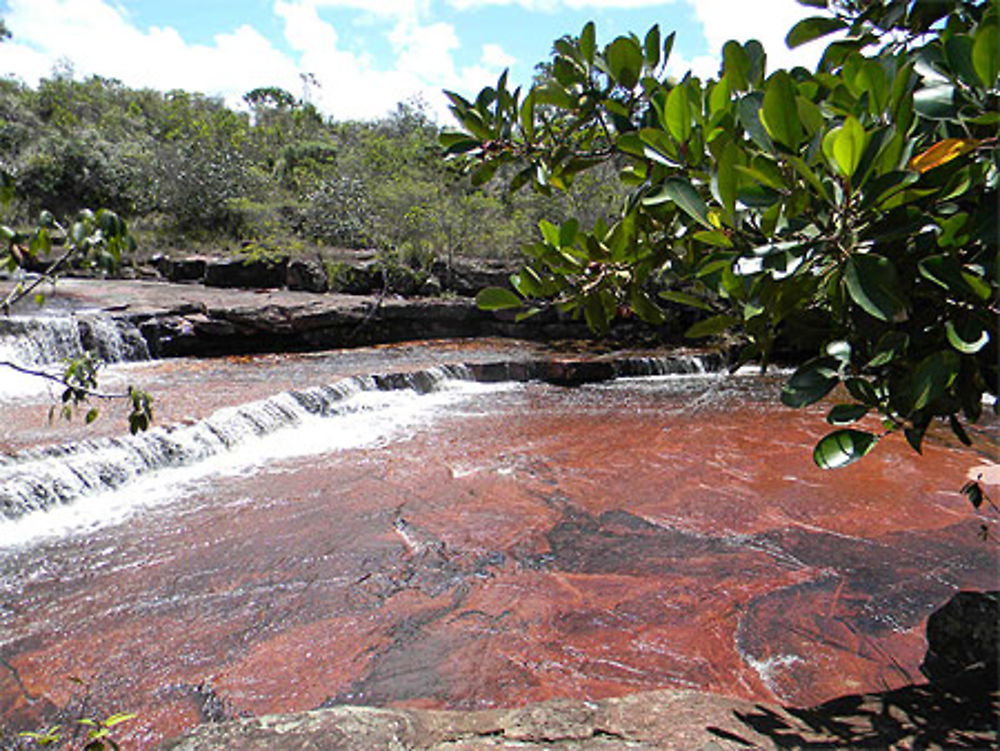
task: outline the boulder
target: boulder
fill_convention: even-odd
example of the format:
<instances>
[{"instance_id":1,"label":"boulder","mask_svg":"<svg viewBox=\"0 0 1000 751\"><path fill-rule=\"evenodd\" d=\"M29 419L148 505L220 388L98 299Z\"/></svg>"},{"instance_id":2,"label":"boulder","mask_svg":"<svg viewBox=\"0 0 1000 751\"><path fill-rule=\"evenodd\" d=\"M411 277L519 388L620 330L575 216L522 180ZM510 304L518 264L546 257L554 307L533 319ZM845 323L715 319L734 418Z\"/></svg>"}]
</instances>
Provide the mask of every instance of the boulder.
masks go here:
<instances>
[{"instance_id":1,"label":"boulder","mask_svg":"<svg viewBox=\"0 0 1000 751\"><path fill-rule=\"evenodd\" d=\"M171 282L194 282L204 280L208 259L197 256L187 257L176 259L160 255L152 259L153 264L162 276Z\"/></svg>"},{"instance_id":2,"label":"boulder","mask_svg":"<svg viewBox=\"0 0 1000 751\"><path fill-rule=\"evenodd\" d=\"M329 283L326 271L322 264L317 261L309 259L295 259L289 262L286 275L286 286L291 290L325 293L329 288Z\"/></svg>"},{"instance_id":3,"label":"boulder","mask_svg":"<svg viewBox=\"0 0 1000 751\"><path fill-rule=\"evenodd\" d=\"M502 262L474 261L454 261L450 267L442 261L435 262L431 268L431 273L440 279L444 289L465 297L473 297L484 288L494 286L509 287L509 277L515 267Z\"/></svg>"},{"instance_id":4,"label":"boulder","mask_svg":"<svg viewBox=\"0 0 1000 751\"><path fill-rule=\"evenodd\" d=\"M979 677L988 677L996 685L998 677L998 641L1000 637L1000 591L986 592L960 591L929 617L927 625L928 648L920 670L931 681L951 681L957 678L974 674Z\"/></svg>"},{"instance_id":5,"label":"boulder","mask_svg":"<svg viewBox=\"0 0 1000 751\"><path fill-rule=\"evenodd\" d=\"M287 259L272 263L261 261L249 261L237 259L228 259L206 263L204 282L205 286L233 288L278 288L284 286L286 277Z\"/></svg>"}]
</instances>

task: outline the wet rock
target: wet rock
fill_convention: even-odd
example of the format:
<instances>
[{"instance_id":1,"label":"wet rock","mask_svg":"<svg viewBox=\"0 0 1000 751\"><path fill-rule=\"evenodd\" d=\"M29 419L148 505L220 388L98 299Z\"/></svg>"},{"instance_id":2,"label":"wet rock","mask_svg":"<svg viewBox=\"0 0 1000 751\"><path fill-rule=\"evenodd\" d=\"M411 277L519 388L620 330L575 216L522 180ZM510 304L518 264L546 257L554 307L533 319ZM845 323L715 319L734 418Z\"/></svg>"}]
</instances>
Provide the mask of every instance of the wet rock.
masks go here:
<instances>
[{"instance_id":1,"label":"wet rock","mask_svg":"<svg viewBox=\"0 0 1000 751\"><path fill-rule=\"evenodd\" d=\"M323 293L328 290L329 284L326 271L322 264L317 261L309 259L296 259L289 262L287 270L286 283L288 289L293 290Z\"/></svg>"},{"instance_id":2,"label":"wet rock","mask_svg":"<svg viewBox=\"0 0 1000 751\"><path fill-rule=\"evenodd\" d=\"M943 606L930 615L927 625L928 650L920 669L931 681L946 681L974 673L980 678L991 678L994 688L998 681L998 642L1000 638L1000 591L985 592L962 591L956 594Z\"/></svg>"},{"instance_id":3,"label":"wet rock","mask_svg":"<svg viewBox=\"0 0 1000 751\"><path fill-rule=\"evenodd\" d=\"M207 262L205 267L204 284L211 287L240 288L279 288L285 285L287 259L272 263L261 261L248 261L236 259Z\"/></svg>"}]
</instances>

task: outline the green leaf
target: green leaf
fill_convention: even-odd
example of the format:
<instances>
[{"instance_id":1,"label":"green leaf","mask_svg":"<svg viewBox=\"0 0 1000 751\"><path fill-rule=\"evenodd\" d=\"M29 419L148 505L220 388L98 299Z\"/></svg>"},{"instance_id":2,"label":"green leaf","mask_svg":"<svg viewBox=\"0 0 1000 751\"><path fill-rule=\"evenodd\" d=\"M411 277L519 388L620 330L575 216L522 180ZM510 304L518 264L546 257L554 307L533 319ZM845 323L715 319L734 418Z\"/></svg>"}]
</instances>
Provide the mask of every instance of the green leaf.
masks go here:
<instances>
[{"instance_id":1,"label":"green leaf","mask_svg":"<svg viewBox=\"0 0 1000 751\"><path fill-rule=\"evenodd\" d=\"M649 69L655 68L659 64L661 55L661 39L659 25L655 25L650 28L645 37L644 42L645 63Z\"/></svg>"},{"instance_id":2,"label":"green leaf","mask_svg":"<svg viewBox=\"0 0 1000 751\"><path fill-rule=\"evenodd\" d=\"M930 119L946 120L955 118L956 110L954 102L955 89L952 85L938 84L918 89L914 94L914 109L921 115Z\"/></svg>"},{"instance_id":3,"label":"green leaf","mask_svg":"<svg viewBox=\"0 0 1000 751\"><path fill-rule=\"evenodd\" d=\"M476 297L476 303L477 307L483 310L496 310L516 308L520 308L522 304L522 300L513 292L505 288L493 287L489 287L480 291Z\"/></svg>"},{"instance_id":4,"label":"green leaf","mask_svg":"<svg viewBox=\"0 0 1000 751\"><path fill-rule=\"evenodd\" d=\"M581 32L579 41L579 45L582 56L587 63L593 64L596 51L596 28L594 22L588 21Z\"/></svg>"},{"instance_id":5,"label":"green leaf","mask_svg":"<svg viewBox=\"0 0 1000 751\"><path fill-rule=\"evenodd\" d=\"M960 365L960 356L951 350L941 350L927 357L919 363L913 372L909 384L910 407L912 411L917 411L931 404L949 388L957 376Z\"/></svg>"},{"instance_id":6,"label":"green leaf","mask_svg":"<svg viewBox=\"0 0 1000 751\"><path fill-rule=\"evenodd\" d=\"M898 276L895 268L889 259L873 253L863 254L854 253L845 264L844 278L850 298L866 312L882 321L891 322L905 320L907 314L905 302L900 291Z\"/></svg>"},{"instance_id":7,"label":"green leaf","mask_svg":"<svg viewBox=\"0 0 1000 751\"><path fill-rule=\"evenodd\" d=\"M977 326L980 332L978 336L973 339L968 340L962 337L958 332L953 322L949 320L945 325L947 338L950 344L959 352L965 354L975 354L982 350L990 340L990 335L988 331Z\"/></svg>"},{"instance_id":8,"label":"green leaf","mask_svg":"<svg viewBox=\"0 0 1000 751\"><path fill-rule=\"evenodd\" d=\"M980 79L987 88L993 88L1000 73L1000 27L994 22L988 23L982 25L975 35L972 50L972 64Z\"/></svg>"},{"instance_id":9,"label":"green leaf","mask_svg":"<svg viewBox=\"0 0 1000 751\"><path fill-rule=\"evenodd\" d=\"M736 170L739 152L737 147L730 142L725 145L716 162L716 172L714 176L715 185L720 202L730 217L734 214L739 182Z\"/></svg>"},{"instance_id":10,"label":"green leaf","mask_svg":"<svg viewBox=\"0 0 1000 751\"><path fill-rule=\"evenodd\" d=\"M86 414L85 419L85 423L89 424L93 422L97 419L99 413L97 408L91 408Z\"/></svg>"},{"instance_id":11,"label":"green leaf","mask_svg":"<svg viewBox=\"0 0 1000 751\"><path fill-rule=\"evenodd\" d=\"M725 233L719 230L705 230L693 234L694 239L700 242L717 247L729 248L733 248L733 243Z\"/></svg>"},{"instance_id":12,"label":"green leaf","mask_svg":"<svg viewBox=\"0 0 1000 751\"><path fill-rule=\"evenodd\" d=\"M639 80L643 64L643 52L636 41L627 37L618 37L607 46L604 56L610 72L615 81L625 89L633 89Z\"/></svg>"},{"instance_id":13,"label":"green leaf","mask_svg":"<svg viewBox=\"0 0 1000 751\"><path fill-rule=\"evenodd\" d=\"M847 27L846 23L838 19L826 17L809 17L795 24L788 33L785 40L788 47L793 49L803 44Z\"/></svg>"},{"instance_id":14,"label":"green leaf","mask_svg":"<svg viewBox=\"0 0 1000 751\"><path fill-rule=\"evenodd\" d=\"M691 110L687 86L682 83L674 87L668 95L664 109L667 128L673 138L680 143L685 143L690 136L692 128L691 123Z\"/></svg>"},{"instance_id":15,"label":"green leaf","mask_svg":"<svg viewBox=\"0 0 1000 751\"><path fill-rule=\"evenodd\" d=\"M662 65L666 66L672 51L676 35L676 32L671 32L664 41L663 46L663 53L661 59Z\"/></svg>"},{"instance_id":16,"label":"green leaf","mask_svg":"<svg viewBox=\"0 0 1000 751\"><path fill-rule=\"evenodd\" d=\"M660 298L675 303L708 311L712 310L711 306L709 305L701 298L691 294L672 290L666 290L658 293Z\"/></svg>"},{"instance_id":17,"label":"green leaf","mask_svg":"<svg viewBox=\"0 0 1000 751\"><path fill-rule=\"evenodd\" d=\"M965 296L971 293L976 294L975 290L968 282L967 275L963 270L957 259L950 253L929 256L921 260L918 264L919 273L925 278L955 295Z\"/></svg>"},{"instance_id":18,"label":"green leaf","mask_svg":"<svg viewBox=\"0 0 1000 751\"><path fill-rule=\"evenodd\" d=\"M653 206L672 201L686 213L710 230L715 230L714 225L709 221L707 206L702 198L688 181L680 178L669 178L663 183L655 194L647 197L642 200L643 205Z\"/></svg>"},{"instance_id":19,"label":"green leaf","mask_svg":"<svg viewBox=\"0 0 1000 751\"><path fill-rule=\"evenodd\" d=\"M739 319L726 315L716 315L693 325L685 332L685 336L689 338L699 338L717 335L727 330L740 321Z\"/></svg>"},{"instance_id":20,"label":"green leaf","mask_svg":"<svg viewBox=\"0 0 1000 751\"><path fill-rule=\"evenodd\" d=\"M827 422L833 425L841 425L853 423L865 416L869 410L868 406L856 404L838 404L831 409L826 418Z\"/></svg>"},{"instance_id":21,"label":"green leaf","mask_svg":"<svg viewBox=\"0 0 1000 751\"><path fill-rule=\"evenodd\" d=\"M118 713L109 717L104 721L104 725L109 728L135 718L139 715L135 713Z\"/></svg>"},{"instance_id":22,"label":"green leaf","mask_svg":"<svg viewBox=\"0 0 1000 751\"><path fill-rule=\"evenodd\" d=\"M723 57L724 61L723 68L724 73L735 90L741 91L748 89L751 63L748 53L738 42L731 40L726 42L723 48Z\"/></svg>"},{"instance_id":23,"label":"green leaf","mask_svg":"<svg viewBox=\"0 0 1000 751\"><path fill-rule=\"evenodd\" d=\"M639 316L642 321L652 325L661 325L666 320L662 310L654 303L644 291L637 287L633 287L630 296L631 309Z\"/></svg>"},{"instance_id":24,"label":"green leaf","mask_svg":"<svg viewBox=\"0 0 1000 751\"><path fill-rule=\"evenodd\" d=\"M839 469L855 462L862 458L870 452L878 442L878 437L871 433L852 429L842 429L829 434L819 441L814 450L813 457L815 464L822 469Z\"/></svg>"},{"instance_id":25,"label":"green leaf","mask_svg":"<svg viewBox=\"0 0 1000 751\"><path fill-rule=\"evenodd\" d=\"M764 94L760 92L753 92L741 98L738 105L739 120L755 144L762 149L769 152L774 150L773 143L760 119L760 113L763 106Z\"/></svg>"},{"instance_id":26,"label":"green leaf","mask_svg":"<svg viewBox=\"0 0 1000 751\"><path fill-rule=\"evenodd\" d=\"M867 135L861 123L855 117L851 116L845 119L843 125L830 131L823 140L822 146L824 154L842 176L849 178L853 175L861 161L867 142Z\"/></svg>"},{"instance_id":27,"label":"green leaf","mask_svg":"<svg viewBox=\"0 0 1000 751\"><path fill-rule=\"evenodd\" d=\"M798 368L784 385L781 392L781 402L787 406L795 408L800 408L816 402L826 396L839 382L836 361L830 358L819 358L809 361Z\"/></svg>"}]
</instances>

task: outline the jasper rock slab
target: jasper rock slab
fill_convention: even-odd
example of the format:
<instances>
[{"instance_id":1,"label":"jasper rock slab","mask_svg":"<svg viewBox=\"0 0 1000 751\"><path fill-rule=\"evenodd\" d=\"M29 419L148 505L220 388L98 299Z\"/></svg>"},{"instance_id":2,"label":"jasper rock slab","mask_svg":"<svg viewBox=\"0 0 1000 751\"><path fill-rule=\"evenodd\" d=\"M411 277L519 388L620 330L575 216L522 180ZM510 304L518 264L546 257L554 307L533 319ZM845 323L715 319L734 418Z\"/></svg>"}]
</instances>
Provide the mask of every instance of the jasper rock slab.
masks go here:
<instances>
[{"instance_id":1,"label":"jasper rock slab","mask_svg":"<svg viewBox=\"0 0 1000 751\"><path fill-rule=\"evenodd\" d=\"M662 381L556 389L536 383L487 391L411 432L363 450L333 451L220 474L193 484L172 504L144 509L122 525L103 527L0 557L0 716L11 731L70 721L84 700L94 714L131 710L140 716L121 731L130 748L146 749L207 719L294 712L346 704L375 705L391 710L499 710L562 698L588 704L659 689L695 689L750 702L810 706L841 695L903 686L919 679L926 617L961 588L996 589L996 547L977 538L978 520L958 490L976 456L929 439L922 458L889 438L867 460L834 475L812 467L809 450L823 428L822 411L778 411L753 382L692 379L666 389ZM519 741L495 736L455 739L465 744ZM754 709L757 732L772 726L768 712ZM563 738L564 743L613 742L621 737ZM807 732L786 716L790 734ZM332 438L345 427L327 424ZM66 677L83 678L86 691Z\"/></svg>"}]
</instances>

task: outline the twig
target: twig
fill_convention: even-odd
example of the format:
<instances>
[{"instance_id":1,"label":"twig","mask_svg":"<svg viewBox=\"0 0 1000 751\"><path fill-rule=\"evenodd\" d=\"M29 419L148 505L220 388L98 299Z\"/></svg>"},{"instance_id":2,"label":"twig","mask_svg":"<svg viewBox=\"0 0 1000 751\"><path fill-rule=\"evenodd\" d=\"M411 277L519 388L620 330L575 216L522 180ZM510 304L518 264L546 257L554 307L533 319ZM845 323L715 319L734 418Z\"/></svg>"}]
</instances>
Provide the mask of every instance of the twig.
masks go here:
<instances>
[{"instance_id":1,"label":"twig","mask_svg":"<svg viewBox=\"0 0 1000 751\"><path fill-rule=\"evenodd\" d=\"M0 360L0 366L9 368L18 372L48 380L95 398L110 400L131 398L128 393L117 393L105 392L93 389L80 385L76 385L68 383L61 377L55 374L26 367L10 361Z\"/></svg>"}]
</instances>

